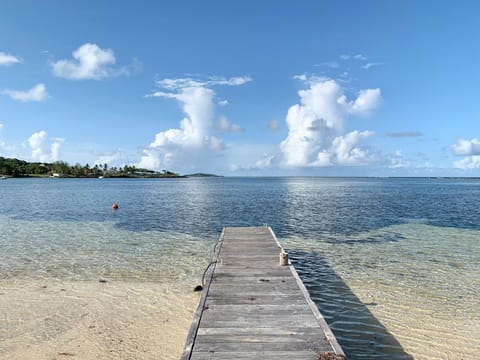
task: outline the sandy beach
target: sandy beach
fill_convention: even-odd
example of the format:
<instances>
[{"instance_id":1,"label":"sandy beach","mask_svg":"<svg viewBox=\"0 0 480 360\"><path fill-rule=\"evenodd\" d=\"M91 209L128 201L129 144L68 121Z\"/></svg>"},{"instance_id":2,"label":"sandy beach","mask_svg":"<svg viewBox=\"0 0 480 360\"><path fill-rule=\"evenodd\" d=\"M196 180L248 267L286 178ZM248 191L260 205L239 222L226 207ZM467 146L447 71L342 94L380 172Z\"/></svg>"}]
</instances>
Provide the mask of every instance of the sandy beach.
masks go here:
<instances>
[{"instance_id":1,"label":"sandy beach","mask_svg":"<svg viewBox=\"0 0 480 360\"><path fill-rule=\"evenodd\" d=\"M179 359L199 295L191 291L183 293L168 284L159 284L148 282L67 282L51 281L36 281L0 282L0 359L53 359L76 358L88 360L101 359Z\"/></svg>"}]
</instances>

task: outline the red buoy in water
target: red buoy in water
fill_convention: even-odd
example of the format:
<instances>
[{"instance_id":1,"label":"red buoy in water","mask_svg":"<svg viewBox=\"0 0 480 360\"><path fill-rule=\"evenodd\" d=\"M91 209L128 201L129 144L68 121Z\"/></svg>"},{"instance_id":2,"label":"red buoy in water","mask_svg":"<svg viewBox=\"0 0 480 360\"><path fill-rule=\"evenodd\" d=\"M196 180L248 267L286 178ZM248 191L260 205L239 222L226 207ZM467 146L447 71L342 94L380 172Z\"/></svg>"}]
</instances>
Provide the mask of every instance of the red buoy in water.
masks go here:
<instances>
[{"instance_id":1,"label":"red buoy in water","mask_svg":"<svg viewBox=\"0 0 480 360\"><path fill-rule=\"evenodd\" d=\"M117 203L113 203L112 208L113 209L115 210L119 208L117 207L119 207Z\"/></svg>"}]
</instances>

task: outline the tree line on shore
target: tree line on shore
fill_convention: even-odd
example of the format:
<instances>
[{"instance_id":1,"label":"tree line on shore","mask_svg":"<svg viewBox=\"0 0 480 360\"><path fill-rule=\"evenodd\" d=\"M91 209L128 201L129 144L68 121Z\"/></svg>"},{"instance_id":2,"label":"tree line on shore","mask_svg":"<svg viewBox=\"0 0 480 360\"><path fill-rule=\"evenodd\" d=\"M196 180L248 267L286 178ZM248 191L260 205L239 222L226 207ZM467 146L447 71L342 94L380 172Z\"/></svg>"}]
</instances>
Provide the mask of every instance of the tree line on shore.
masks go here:
<instances>
[{"instance_id":1,"label":"tree line on shore","mask_svg":"<svg viewBox=\"0 0 480 360\"><path fill-rule=\"evenodd\" d=\"M159 177L181 177L177 174L167 170L163 170L159 172L127 165L120 167L109 167L107 163L100 165L96 164L92 167L88 164L82 165L78 163L72 166L64 161L57 161L52 163L40 162L29 162L13 158L8 158L0 157L0 175L14 177L46 177L50 176L67 177Z\"/></svg>"}]
</instances>

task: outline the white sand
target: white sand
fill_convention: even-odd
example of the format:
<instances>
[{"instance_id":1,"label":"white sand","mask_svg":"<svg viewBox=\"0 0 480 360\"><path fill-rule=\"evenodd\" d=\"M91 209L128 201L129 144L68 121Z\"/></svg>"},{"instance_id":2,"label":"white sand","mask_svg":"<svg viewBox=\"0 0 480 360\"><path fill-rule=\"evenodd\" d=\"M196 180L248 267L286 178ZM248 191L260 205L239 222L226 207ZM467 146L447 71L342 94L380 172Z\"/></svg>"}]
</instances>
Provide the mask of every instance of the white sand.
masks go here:
<instances>
[{"instance_id":1,"label":"white sand","mask_svg":"<svg viewBox=\"0 0 480 360\"><path fill-rule=\"evenodd\" d=\"M62 359L71 358L86 359L179 359L191 321L200 294L185 290L184 293L168 284L159 284L148 282L68 282L31 280L33 281L0 282L0 359Z\"/></svg>"}]
</instances>

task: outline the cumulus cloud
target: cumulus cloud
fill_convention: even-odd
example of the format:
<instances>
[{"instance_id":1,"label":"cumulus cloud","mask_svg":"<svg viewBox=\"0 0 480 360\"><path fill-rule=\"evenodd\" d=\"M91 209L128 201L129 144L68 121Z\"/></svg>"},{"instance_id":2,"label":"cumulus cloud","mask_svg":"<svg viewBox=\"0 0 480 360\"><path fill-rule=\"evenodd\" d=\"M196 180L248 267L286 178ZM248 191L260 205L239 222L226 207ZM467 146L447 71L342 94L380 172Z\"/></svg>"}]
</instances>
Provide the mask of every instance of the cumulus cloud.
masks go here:
<instances>
[{"instance_id":1,"label":"cumulus cloud","mask_svg":"<svg viewBox=\"0 0 480 360\"><path fill-rule=\"evenodd\" d=\"M207 159L218 154L220 150L225 149L223 140L212 135L213 129L213 119L215 107L215 93L211 86L240 86L252 80L248 77L234 77L230 78L216 77L209 77L205 79L188 78L162 79L155 83L162 89L146 96L173 99L179 102L185 115L178 128L171 129L157 133L153 142L143 150L139 166L152 169L169 168L173 166L183 166L187 163L203 162ZM239 130L239 126L228 122L226 118L219 123L223 130Z\"/></svg>"},{"instance_id":2,"label":"cumulus cloud","mask_svg":"<svg viewBox=\"0 0 480 360\"><path fill-rule=\"evenodd\" d=\"M12 98L12 99L24 102L36 101L37 102L44 101L48 96L45 85L43 84L37 84L32 88L28 90L24 91L10 90L8 89L3 91L2 93Z\"/></svg>"},{"instance_id":3,"label":"cumulus cloud","mask_svg":"<svg viewBox=\"0 0 480 360\"><path fill-rule=\"evenodd\" d=\"M454 162L453 164L454 168L464 170L479 169L480 167L480 155L472 155L474 156L469 156L463 159Z\"/></svg>"},{"instance_id":4,"label":"cumulus cloud","mask_svg":"<svg viewBox=\"0 0 480 360\"><path fill-rule=\"evenodd\" d=\"M73 60L68 60L64 59L56 62L51 62L52 71L55 76L72 80L81 80L90 79L97 80L110 77L113 77L128 73L127 69L123 67L119 68L115 67L116 59L113 50L109 49L102 49L97 44L87 43L82 45L72 53Z\"/></svg>"},{"instance_id":5,"label":"cumulus cloud","mask_svg":"<svg viewBox=\"0 0 480 360\"><path fill-rule=\"evenodd\" d=\"M46 131L42 130L31 135L28 139L28 144L31 150L31 157L33 161L45 162L52 161L57 161L59 153L60 148L64 141L64 139L58 138L49 139Z\"/></svg>"},{"instance_id":6,"label":"cumulus cloud","mask_svg":"<svg viewBox=\"0 0 480 360\"><path fill-rule=\"evenodd\" d=\"M4 52L0 52L0 66L9 66L15 64L20 63L23 61L21 59L17 57L10 54Z\"/></svg>"},{"instance_id":7,"label":"cumulus cloud","mask_svg":"<svg viewBox=\"0 0 480 360\"><path fill-rule=\"evenodd\" d=\"M474 169L480 168L480 141L475 138L468 140L461 138L456 143L451 146L452 153L457 156L464 156L464 158L460 160L456 160L453 164L454 168L465 170Z\"/></svg>"},{"instance_id":8,"label":"cumulus cloud","mask_svg":"<svg viewBox=\"0 0 480 360\"><path fill-rule=\"evenodd\" d=\"M336 137L332 142L330 150L330 156L334 160L331 162L341 165L354 165L371 162L375 159L372 154L366 149L361 148L359 145L361 141L374 135L373 131L359 131L355 130L344 135ZM323 153L321 156L321 160L326 159Z\"/></svg>"},{"instance_id":9,"label":"cumulus cloud","mask_svg":"<svg viewBox=\"0 0 480 360\"><path fill-rule=\"evenodd\" d=\"M218 120L215 125L216 129L223 132L243 132L244 130L243 128L236 124L229 122L227 118L225 116L221 116Z\"/></svg>"},{"instance_id":10,"label":"cumulus cloud","mask_svg":"<svg viewBox=\"0 0 480 360\"><path fill-rule=\"evenodd\" d=\"M470 140L467 140L462 138L457 141L457 143L452 145L451 148L453 152L454 155L461 156L473 156L480 155L480 142L479 140L475 138Z\"/></svg>"},{"instance_id":11,"label":"cumulus cloud","mask_svg":"<svg viewBox=\"0 0 480 360\"><path fill-rule=\"evenodd\" d=\"M349 104L351 114L365 117L370 115L373 111L377 109L381 103L381 92L379 88L374 89L368 89L360 91L356 100Z\"/></svg>"},{"instance_id":12,"label":"cumulus cloud","mask_svg":"<svg viewBox=\"0 0 480 360\"><path fill-rule=\"evenodd\" d=\"M349 115L358 116L367 116L381 104L381 89L366 89L359 92L356 99L349 101L340 85L334 80L328 79L310 78L308 82L309 88L299 91L300 103L290 107L287 114L286 121L289 132L287 138L283 140L280 146L283 165L290 167L325 166L336 165L357 165L372 161L373 156L368 150L361 147L360 143L374 134L369 131L353 131L345 134L345 121Z\"/></svg>"}]
</instances>

